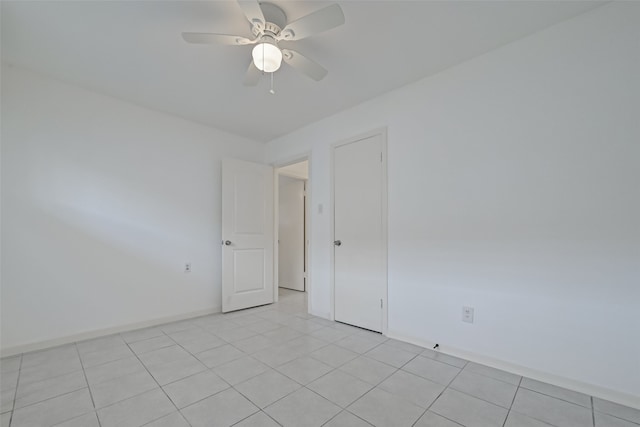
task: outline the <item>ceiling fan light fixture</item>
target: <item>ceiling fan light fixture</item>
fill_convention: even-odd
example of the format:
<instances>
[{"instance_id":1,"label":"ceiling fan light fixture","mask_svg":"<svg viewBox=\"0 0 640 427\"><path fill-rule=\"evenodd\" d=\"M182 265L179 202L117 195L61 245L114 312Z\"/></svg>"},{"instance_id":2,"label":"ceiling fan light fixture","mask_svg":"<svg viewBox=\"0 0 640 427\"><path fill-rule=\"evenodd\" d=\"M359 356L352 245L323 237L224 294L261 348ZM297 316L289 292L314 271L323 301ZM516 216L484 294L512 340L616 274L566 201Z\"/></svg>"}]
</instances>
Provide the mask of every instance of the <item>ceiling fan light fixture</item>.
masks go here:
<instances>
[{"instance_id":1,"label":"ceiling fan light fixture","mask_svg":"<svg viewBox=\"0 0 640 427\"><path fill-rule=\"evenodd\" d=\"M256 67L261 71L272 73L276 71L280 68L283 57L282 52L276 45L268 42L261 42L254 47L252 53L253 61Z\"/></svg>"}]
</instances>

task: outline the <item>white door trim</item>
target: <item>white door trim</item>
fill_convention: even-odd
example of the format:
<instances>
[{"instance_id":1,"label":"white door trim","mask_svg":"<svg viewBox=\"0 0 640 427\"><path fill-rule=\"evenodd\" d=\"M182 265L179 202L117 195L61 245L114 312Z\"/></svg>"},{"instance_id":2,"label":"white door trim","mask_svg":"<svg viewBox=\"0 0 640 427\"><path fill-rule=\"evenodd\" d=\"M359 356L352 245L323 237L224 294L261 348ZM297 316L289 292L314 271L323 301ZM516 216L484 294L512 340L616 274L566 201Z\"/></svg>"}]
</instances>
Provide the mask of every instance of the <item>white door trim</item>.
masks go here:
<instances>
[{"instance_id":1,"label":"white door trim","mask_svg":"<svg viewBox=\"0 0 640 427\"><path fill-rule=\"evenodd\" d=\"M380 135L382 140L382 212L383 244L383 267L385 279L384 282L383 303L382 318L382 334L387 336L388 330L388 189L387 158L387 126L363 133L341 141L331 144L330 165L330 209L331 215L330 219L331 237L330 265L331 271L330 279L331 319L335 321L335 252L333 246L333 240L335 237L335 173L334 167L335 161L335 149L340 146L352 143L375 136Z\"/></svg>"},{"instance_id":2,"label":"white door trim","mask_svg":"<svg viewBox=\"0 0 640 427\"><path fill-rule=\"evenodd\" d=\"M305 291L307 294L308 305L307 312L313 314L311 292L312 288L311 271L312 249L311 238L312 220L309 209L311 205L311 196L312 156L311 151L307 151L286 158L286 159L271 163L271 165L274 169L274 236L274 284L274 302L278 302L278 265L279 259L278 252L279 200L279 188L278 190L279 175L277 169L286 166L308 160L308 178L305 185L306 197L305 216L306 221L307 239L310 243L306 245L307 255L306 253L307 262Z\"/></svg>"}]
</instances>

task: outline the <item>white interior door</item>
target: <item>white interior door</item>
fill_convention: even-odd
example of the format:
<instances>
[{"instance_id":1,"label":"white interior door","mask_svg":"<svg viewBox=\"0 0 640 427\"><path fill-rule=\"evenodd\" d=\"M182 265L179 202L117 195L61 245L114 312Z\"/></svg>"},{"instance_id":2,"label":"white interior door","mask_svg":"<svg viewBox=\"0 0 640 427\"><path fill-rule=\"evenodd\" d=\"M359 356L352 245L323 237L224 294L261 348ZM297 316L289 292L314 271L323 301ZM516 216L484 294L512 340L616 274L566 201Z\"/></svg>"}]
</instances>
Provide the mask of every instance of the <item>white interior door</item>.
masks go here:
<instances>
[{"instance_id":1,"label":"white interior door","mask_svg":"<svg viewBox=\"0 0 640 427\"><path fill-rule=\"evenodd\" d=\"M273 193L273 169L269 166L225 158L222 165L222 311L227 312L274 302L273 265L274 230Z\"/></svg>"},{"instance_id":2,"label":"white interior door","mask_svg":"<svg viewBox=\"0 0 640 427\"><path fill-rule=\"evenodd\" d=\"M335 320L379 332L383 330L383 303L386 293L386 230L384 208L386 186L383 181L385 177L383 159L384 142L382 133L353 142L335 147L334 154L334 306Z\"/></svg>"},{"instance_id":3,"label":"white interior door","mask_svg":"<svg viewBox=\"0 0 640 427\"><path fill-rule=\"evenodd\" d=\"M304 228L305 213L304 208L304 180L298 179L280 175L279 180L279 190L278 194L279 204L278 213L279 217L278 248L278 279L280 287L301 291L305 290L304 276L305 270L304 241L305 237Z\"/></svg>"}]
</instances>

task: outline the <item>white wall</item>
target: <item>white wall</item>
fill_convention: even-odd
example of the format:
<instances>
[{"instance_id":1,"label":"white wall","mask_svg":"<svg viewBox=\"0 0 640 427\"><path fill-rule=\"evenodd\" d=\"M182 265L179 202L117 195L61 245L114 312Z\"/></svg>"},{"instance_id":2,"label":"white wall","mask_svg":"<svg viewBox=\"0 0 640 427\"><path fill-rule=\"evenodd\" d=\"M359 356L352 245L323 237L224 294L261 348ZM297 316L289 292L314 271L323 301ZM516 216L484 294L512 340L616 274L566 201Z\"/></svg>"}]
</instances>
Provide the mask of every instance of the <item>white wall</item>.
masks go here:
<instances>
[{"instance_id":1,"label":"white wall","mask_svg":"<svg viewBox=\"0 0 640 427\"><path fill-rule=\"evenodd\" d=\"M389 226L389 334L425 343L439 342L443 350L465 354L566 385L579 384L581 389L640 406L640 145L640 24L640 3L613 3L306 127L268 144L267 161L277 162L311 150L312 274L311 306L314 313L329 317L331 263L330 144L382 126L388 126ZM475 306L475 324L461 323L463 305Z\"/></svg>"},{"instance_id":2,"label":"white wall","mask_svg":"<svg viewBox=\"0 0 640 427\"><path fill-rule=\"evenodd\" d=\"M2 73L2 342L3 351L27 344L205 310L219 310L221 304L220 193L220 160L227 157L263 162L264 145L183 120L80 89L21 69L2 66ZM182 273L186 260L192 263L192 273Z\"/></svg>"}]
</instances>

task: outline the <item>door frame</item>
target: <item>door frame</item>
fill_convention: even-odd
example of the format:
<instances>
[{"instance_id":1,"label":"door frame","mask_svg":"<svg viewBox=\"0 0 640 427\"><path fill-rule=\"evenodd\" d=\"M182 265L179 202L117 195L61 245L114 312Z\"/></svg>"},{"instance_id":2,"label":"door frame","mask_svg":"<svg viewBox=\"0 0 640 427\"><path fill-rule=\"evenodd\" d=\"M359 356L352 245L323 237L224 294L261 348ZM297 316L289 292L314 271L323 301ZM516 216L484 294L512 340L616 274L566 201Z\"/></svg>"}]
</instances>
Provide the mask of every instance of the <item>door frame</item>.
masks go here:
<instances>
[{"instance_id":1,"label":"door frame","mask_svg":"<svg viewBox=\"0 0 640 427\"><path fill-rule=\"evenodd\" d=\"M274 302L278 302L278 296L279 284L278 280L279 254L278 248L279 232L279 168L304 161L308 161L308 176L305 186L306 200L305 207L306 261L306 272L305 291L307 294L307 313L312 313L312 304L311 291L312 287L311 272L311 253L312 249L311 238L311 216L309 211L311 204L311 180L312 166L311 151L307 151L302 153L288 157L284 160L271 163L274 171L274 271Z\"/></svg>"},{"instance_id":2,"label":"door frame","mask_svg":"<svg viewBox=\"0 0 640 427\"><path fill-rule=\"evenodd\" d=\"M330 279L331 320L335 321L335 246L332 244L335 239L335 151L338 147L352 143L378 135L382 137L382 187L381 206L383 246L383 259L384 281L382 320L382 334L386 336L388 332L388 184L387 161L388 154L387 137L387 127L385 126L367 132L356 135L344 140L331 144L330 149L330 210L331 214L330 221L331 237L330 266L331 270Z\"/></svg>"}]
</instances>

